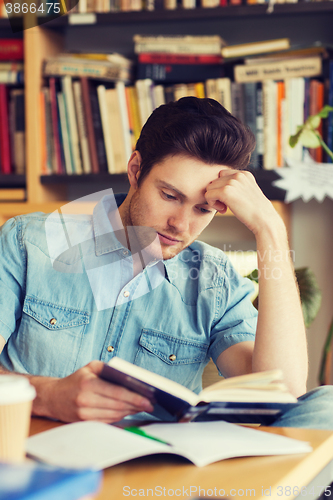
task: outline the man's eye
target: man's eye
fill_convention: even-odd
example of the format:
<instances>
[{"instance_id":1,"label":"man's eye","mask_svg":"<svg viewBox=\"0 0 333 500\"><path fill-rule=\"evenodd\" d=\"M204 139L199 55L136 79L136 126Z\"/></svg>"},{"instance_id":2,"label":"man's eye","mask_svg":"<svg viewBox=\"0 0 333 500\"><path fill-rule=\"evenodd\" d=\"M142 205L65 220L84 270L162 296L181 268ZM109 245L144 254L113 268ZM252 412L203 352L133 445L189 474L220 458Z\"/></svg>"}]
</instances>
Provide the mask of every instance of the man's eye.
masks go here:
<instances>
[{"instance_id":1,"label":"man's eye","mask_svg":"<svg viewBox=\"0 0 333 500\"><path fill-rule=\"evenodd\" d=\"M199 211L203 214L207 214L211 213L211 210L208 210L204 208L199 207Z\"/></svg>"},{"instance_id":2,"label":"man's eye","mask_svg":"<svg viewBox=\"0 0 333 500\"><path fill-rule=\"evenodd\" d=\"M169 194L162 191L163 194L166 199L171 200L176 200L176 197L173 196Z\"/></svg>"}]
</instances>

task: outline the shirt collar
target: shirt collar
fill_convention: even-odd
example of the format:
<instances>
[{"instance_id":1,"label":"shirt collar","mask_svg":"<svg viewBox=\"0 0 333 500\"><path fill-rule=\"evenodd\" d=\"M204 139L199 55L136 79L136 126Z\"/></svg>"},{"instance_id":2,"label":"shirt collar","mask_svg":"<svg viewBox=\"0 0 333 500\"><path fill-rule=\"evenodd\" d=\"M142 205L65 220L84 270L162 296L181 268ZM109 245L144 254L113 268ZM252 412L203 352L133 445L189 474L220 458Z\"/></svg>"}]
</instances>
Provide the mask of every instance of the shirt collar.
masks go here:
<instances>
[{"instance_id":1,"label":"shirt collar","mask_svg":"<svg viewBox=\"0 0 333 500\"><path fill-rule=\"evenodd\" d=\"M93 225L95 241L95 251L97 256L103 255L107 253L122 249L124 248L116 236L118 231L124 231L118 208L126 198L126 194L112 194L104 196L96 205L93 211Z\"/></svg>"}]
</instances>

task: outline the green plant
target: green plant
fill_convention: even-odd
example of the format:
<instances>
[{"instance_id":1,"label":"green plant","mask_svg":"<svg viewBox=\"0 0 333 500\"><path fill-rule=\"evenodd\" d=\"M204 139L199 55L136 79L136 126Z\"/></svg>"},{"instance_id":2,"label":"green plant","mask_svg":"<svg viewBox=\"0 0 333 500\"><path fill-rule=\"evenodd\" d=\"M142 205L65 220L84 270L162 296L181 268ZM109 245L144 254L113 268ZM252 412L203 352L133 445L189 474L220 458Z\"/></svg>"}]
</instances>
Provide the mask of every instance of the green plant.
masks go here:
<instances>
[{"instance_id":1,"label":"green plant","mask_svg":"<svg viewBox=\"0 0 333 500\"><path fill-rule=\"evenodd\" d=\"M333 107L326 104L317 114L309 116L303 125L298 126L295 135L290 136L289 141L289 145L294 148L299 141L304 147L311 148L323 147L323 148L328 155L333 161L333 153L328 147L324 141L318 129L319 129L322 119L328 117L329 113L333 111Z\"/></svg>"},{"instance_id":2,"label":"green plant","mask_svg":"<svg viewBox=\"0 0 333 500\"><path fill-rule=\"evenodd\" d=\"M299 289L300 296L305 326L308 328L317 315L321 304L322 294L320 290L314 274L311 269L306 267L304 268L299 268L295 270L295 274ZM246 277L255 282L258 283L258 270L255 269ZM258 305L259 295L253 302L256 308Z\"/></svg>"}]
</instances>

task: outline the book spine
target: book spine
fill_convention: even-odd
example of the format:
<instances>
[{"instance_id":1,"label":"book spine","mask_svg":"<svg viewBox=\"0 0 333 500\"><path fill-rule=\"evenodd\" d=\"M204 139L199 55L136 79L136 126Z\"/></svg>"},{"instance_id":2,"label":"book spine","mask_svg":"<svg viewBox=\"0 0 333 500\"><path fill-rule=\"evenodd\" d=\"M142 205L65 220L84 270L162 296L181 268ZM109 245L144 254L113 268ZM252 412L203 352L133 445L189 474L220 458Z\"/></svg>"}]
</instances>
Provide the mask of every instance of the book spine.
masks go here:
<instances>
[{"instance_id":1,"label":"book spine","mask_svg":"<svg viewBox=\"0 0 333 500\"><path fill-rule=\"evenodd\" d=\"M42 90L39 95L40 99L39 98L40 104L40 127L39 131L40 137L41 159L41 171L44 176L50 173L48 164L47 145L46 129L45 108L45 94Z\"/></svg>"},{"instance_id":2,"label":"book spine","mask_svg":"<svg viewBox=\"0 0 333 500\"><path fill-rule=\"evenodd\" d=\"M98 160L99 172L108 172L108 168L105 147L101 119L98 98L96 89L92 85L89 89L89 95L91 107L92 117L92 122L94 134L95 134L96 150Z\"/></svg>"},{"instance_id":3,"label":"book spine","mask_svg":"<svg viewBox=\"0 0 333 500\"><path fill-rule=\"evenodd\" d=\"M232 82L231 85L231 100L232 114L237 118L243 123L245 122L245 114L244 93L244 89L242 84L234 82Z\"/></svg>"},{"instance_id":4,"label":"book spine","mask_svg":"<svg viewBox=\"0 0 333 500\"><path fill-rule=\"evenodd\" d=\"M217 79L208 79L205 81L205 85L206 93L207 98L213 99L219 102L219 98L217 90Z\"/></svg>"},{"instance_id":5,"label":"book spine","mask_svg":"<svg viewBox=\"0 0 333 500\"><path fill-rule=\"evenodd\" d=\"M307 58L291 59L280 61L257 65L236 65L234 68L234 77L236 82L253 82L273 79L276 80L281 80L294 77L308 77L321 75L322 71L322 62L321 57L311 57Z\"/></svg>"},{"instance_id":6,"label":"book spine","mask_svg":"<svg viewBox=\"0 0 333 500\"><path fill-rule=\"evenodd\" d=\"M268 170L276 168L277 154L276 144L277 132L277 91L276 82L272 80L267 80L263 82L263 98L264 120L264 144L265 142L264 151L264 169Z\"/></svg>"},{"instance_id":7,"label":"book spine","mask_svg":"<svg viewBox=\"0 0 333 500\"><path fill-rule=\"evenodd\" d=\"M11 156L10 147L9 117L8 104L8 94L6 85L0 84L0 149L1 163L2 173L7 174L13 173L12 172Z\"/></svg>"},{"instance_id":8,"label":"book spine","mask_svg":"<svg viewBox=\"0 0 333 500\"><path fill-rule=\"evenodd\" d=\"M69 129L68 122L66 114L65 101L63 92L57 92L57 99L59 111L61 137L63 146L63 149L65 160L66 175L70 175L74 172L73 168L69 136Z\"/></svg>"},{"instance_id":9,"label":"book spine","mask_svg":"<svg viewBox=\"0 0 333 500\"><path fill-rule=\"evenodd\" d=\"M70 145L72 154L72 160L75 174L82 174L82 165L79 145L78 130L75 109L72 83L72 79L69 75L62 78L63 90L66 111L67 111L68 124L69 128Z\"/></svg>"},{"instance_id":10,"label":"book spine","mask_svg":"<svg viewBox=\"0 0 333 500\"><path fill-rule=\"evenodd\" d=\"M223 58L219 55L195 55L191 54L185 55L174 54L156 53L139 53L138 56L138 63L151 64L196 64L200 65L205 64L222 64Z\"/></svg>"},{"instance_id":11,"label":"book spine","mask_svg":"<svg viewBox=\"0 0 333 500\"><path fill-rule=\"evenodd\" d=\"M85 174L91 173L91 164L90 157L88 136L88 132L85 120L81 84L78 80L73 83L73 88L75 107L78 126L79 138L81 149L82 154L83 170Z\"/></svg>"},{"instance_id":12,"label":"book spine","mask_svg":"<svg viewBox=\"0 0 333 500\"><path fill-rule=\"evenodd\" d=\"M206 96L205 90L205 86L203 82L198 82L194 84L195 88L195 93L194 95L199 98L205 98Z\"/></svg>"},{"instance_id":13,"label":"book spine","mask_svg":"<svg viewBox=\"0 0 333 500\"><path fill-rule=\"evenodd\" d=\"M0 83L7 84L23 84L24 82L24 72L22 71L13 71L1 70L0 68Z\"/></svg>"},{"instance_id":14,"label":"book spine","mask_svg":"<svg viewBox=\"0 0 333 500\"><path fill-rule=\"evenodd\" d=\"M125 152L126 158L126 162L128 161L132 153L131 135L130 130L128 115L126 96L125 90L125 86L123 82L117 82L116 87L119 104L120 109L122 130L124 139Z\"/></svg>"},{"instance_id":15,"label":"book spine","mask_svg":"<svg viewBox=\"0 0 333 500\"><path fill-rule=\"evenodd\" d=\"M225 74L224 66L222 64L212 65L207 64L203 65L193 64L182 65L178 64L143 64L139 63L137 67L137 79L143 79L150 78L155 82L176 83L180 81L184 83L191 83L200 80L204 80L223 77Z\"/></svg>"},{"instance_id":16,"label":"book spine","mask_svg":"<svg viewBox=\"0 0 333 500\"><path fill-rule=\"evenodd\" d=\"M84 77L80 79L81 86L83 102L85 122L87 126L90 157L92 170L93 173L99 173L99 166L98 161L97 152L93 122L92 112L90 100L89 89L89 80Z\"/></svg>"},{"instance_id":17,"label":"book spine","mask_svg":"<svg viewBox=\"0 0 333 500\"><path fill-rule=\"evenodd\" d=\"M277 167L283 167L283 136L284 138L283 129L283 106L285 95L284 82L280 80L277 84Z\"/></svg>"},{"instance_id":18,"label":"book spine","mask_svg":"<svg viewBox=\"0 0 333 500\"><path fill-rule=\"evenodd\" d=\"M45 170L47 174L57 173L56 166L56 162L54 146L54 136L52 126L51 104L50 101L50 88L43 88L42 92L44 95L44 111L45 115L44 119L45 127L45 135L46 157Z\"/></svg>"},{"instance_id":19,"label":"book spine","mask_svg":"<svg viewBox=\"0 0 333 500\"><path fill-rule=\"evenodd\" d=\"M23 175L25 171L25 102L24 89L13 89L11 92L11 99L13 103L13 116L14 126L12 142L13 146L13 156L14 169L16 174Z\"/></svg>"},{"instance_id":20,"label":"book spine","mask_svg":"<svg viewBox=\"0 0 333 500\"><path fill-rule=\"evenodd\" d=\"M0 71L9 72L16 72L21 71L21 73L24 69L24 67L23 63L19 62L0 62Z\"/></svg>"},{"instance_id":21,"label":"book spine","mask_svg":"<svg viewBox=\"0 0 333 500\"><path fill-rule=\"evenodd\" d=\"M60 76L85 77L103 79L112 81L123 80L129 80L131 75L130 69L110 64L103 64L99 61L95 64L92 60L81 62L79 58L77 62L72 60L67 62L55 59L46 60L44 68L44 75L49 76Z\"/></svg>"},{"instance_id":22,"label":"book spine","mask_svg":"<svg viewBox=\"0 0 333 500\"><path fill-rule=\"evenodd\" d=\"M263 103L263 95L262 82L256 82L256 138L257 160L258 168L263 168L264 148L264 126Z\"/></svg>"},{"instance_id":23,"label":"book spine","mask_svg":"<svg viewBox=\"0 0 333 500\"><path fill-rule=\"evenodd\" d=\"M135 83L137 94L139 111L140 119L140 123L141 127L143 126L153 110L153 105L151 99L150 87L154 84L151 79L144 79L142 80L137 80Z\"/></svg>"},{"instance_id":24,"label":"book spine","mask_svg":"<svg viewBox=\"0 0 333 500\"><path fill-rule=\"evenodd\" d=\"M19 61L23 60L24 56L23 47L23 39L8 39L2 38L0 41L0 61Z\"/></svg>"},{"instance_id":25,"label":"book spine","mask_svg":"<svg viewBox=\"0 0 333 500\"><path fill-rule=\"evenodd\" d=\"M140 135L141 129L140 115L139 108L138 100L137 91L135 87L129 87L130 106L132 110L133 118L133 124L134 142L136 143Z\"/></svg>"},{"instance_id":26,"label":"book spine","mask_svg":"<svg viewBox=\"0 0 333 500\"><path fill-rule=\"evenodd\" d=\"M158 53L177 54L181 54L185 55L189 54L198 55L216 55L221 56L221 48L220 44L212 43L186 43L186 42L162 44L156 44L156 42L139 42L135 44L135 54L146 53Z\"/></svg>"},{"instance_id":27,"label":"book spine","mask_svg":"<svg viewBox=\"0 0 333 500\"><path fill-rule=\"evenodd\" d=\"M232 107L231 94L231 82L230 78L226 77L225 78L221 78L217 79L217 81L216 86L217 84L218 100L224 108L228 110L227 111L231 112Z\"/></svg>"},{"instance_id":28,"label":"book spine","mask_svg":"<svg viewBox=\"0 0 333 500\"><path fill-rule=\"evenodd\" d=\"M100 84L97 88L97 92L99 104L102 126L106 153L108 169L108 173L112 174L116 173L114 154L111 138L111 134L109 120L106 97L106 87Z\"/></svg>"},{"instance_id":29,"label":"book spine","mask_svg":"<svg viewBox=\"0 0 333 500\"><path fill-rule=\"evenodd\" d=\"M245 122L250 129L256 138L256 83L252 82L244 84L245 118ZM258 168L258 159L257 144L252 154L249 166L253 168Z\"/></svg>"},{"instance_id":30,"label":"book spine","mask_svg":"<svg viewBox=\"0 0 333 500\"><path fill-rule=\"evenodd\" d=\"M328 147L332 152L333 148L333 113L331 112L330 112L327 119L327 132L326 143ZM329 60L329 71L328 92L328 105L333 106L333 60ZM328 155L327 154L326 162L328 163L332 163L332 158Z\"/></svg>"},{"instance_id":31,"label":"book spine","mask_svg":"<svg viewBox=\"0 0 333 500\"><path fill-rule=\"evenodd\" d=\"M128 116L129 129L131 145L131 150L134 151L136 143L135 144L134 131L134 120L133 109L131 101L131 90L133 87L126 86L125 89L126 105Z\"/></svg>"},{"instance_id":32,"label":"book spine","mask_svg":"<svg viewBox=\"0 0 333 500\"><path fill-rule=\"evenodd\" d=\"M59 130L59 118L57 102L56 82L55 78L50 78L49 84L50 86L50 90L51 112L53 129L54 143L56 163L56 173L60 174L64 171L61 153L60 139Z\"/></svg>"},{"instance_id":33,"label":"book spine","mask_svg":"<svg viewBox=\"0 0 333 500\"><path fill-rule=\"evenodd\" d=\"M115 163L115 173L122 173L126 172L127 160L125 150L124 137L122 131L121 113L119 100L117 90L115 89L106 89L106 95L107 109L109 117L110 129L110 134L112 141L114 153Z\"/></svg>"}]
</instances>

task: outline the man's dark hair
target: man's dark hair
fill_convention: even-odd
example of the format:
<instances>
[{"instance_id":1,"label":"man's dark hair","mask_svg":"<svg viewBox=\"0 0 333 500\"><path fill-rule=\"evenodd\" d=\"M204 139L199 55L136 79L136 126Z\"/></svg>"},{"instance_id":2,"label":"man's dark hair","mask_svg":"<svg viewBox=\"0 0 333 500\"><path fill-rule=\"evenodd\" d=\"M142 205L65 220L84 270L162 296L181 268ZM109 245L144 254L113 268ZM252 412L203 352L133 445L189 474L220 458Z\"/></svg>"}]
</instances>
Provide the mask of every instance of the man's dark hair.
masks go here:
<instances>
[{"instance_id":1,"label":"man's dark hair","mask_svg":"<svg viewBox=\"0 0 333 500\"><path fill-rule=\"evenodd\" d=\"M139 186L155 164L159 163L167 157L180 154L196 158L208 164L224 165L241 170L246 169L255 146L255 138L250 129L242 123L215 100L208 98L184 97L177 101L162 105L154 110L143 127L139 138L136 144L136 149L140 152L142 159L139 181Z\"/></svg>"}]
</instances>

